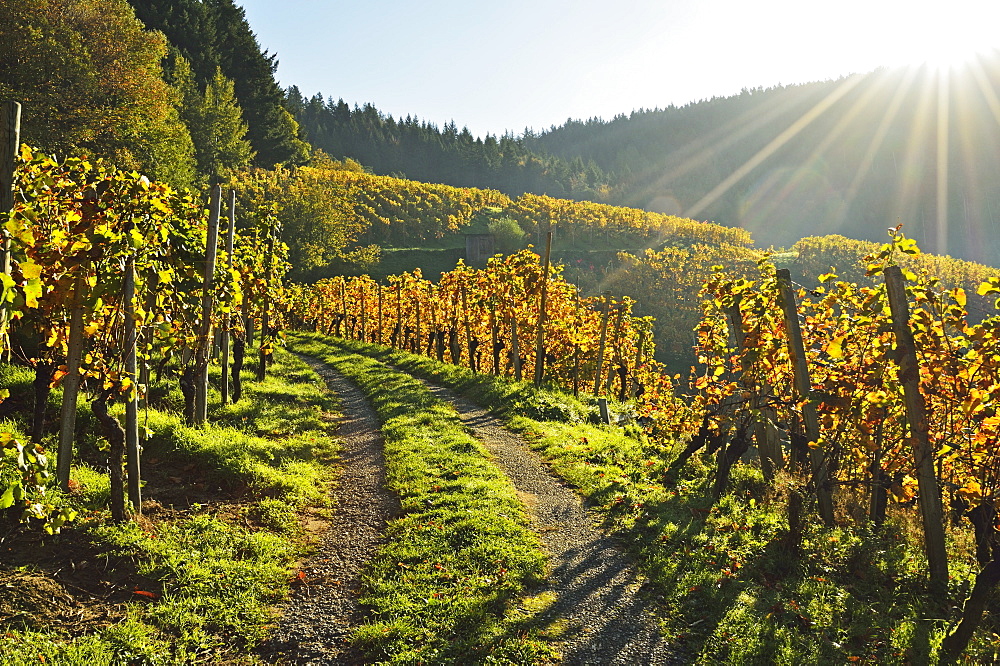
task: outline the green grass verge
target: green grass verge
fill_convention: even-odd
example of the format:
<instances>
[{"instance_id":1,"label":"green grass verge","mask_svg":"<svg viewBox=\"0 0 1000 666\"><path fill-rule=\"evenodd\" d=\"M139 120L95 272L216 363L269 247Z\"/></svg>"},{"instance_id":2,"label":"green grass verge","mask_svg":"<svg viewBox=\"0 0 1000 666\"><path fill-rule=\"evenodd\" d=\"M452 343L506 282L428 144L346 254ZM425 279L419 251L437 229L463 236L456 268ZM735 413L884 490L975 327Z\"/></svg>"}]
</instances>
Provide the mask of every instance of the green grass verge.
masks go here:
<instances>
[{"instance_id":1,"label":"green grass verge","mask_svg":"<svg viewBox=\"0 0 1000 666\"><path fill-rule=\"evenodd\" d=\"M766 485L757 466L737 464L728 494L714 503L709 492L714 457L694 457L676 482L668 483L664 473L677 454L677 443L650 441L638 428L597 426L584 422L590 406L551 388L537 392L529 385L472 373L466 369L382 347L347 341L342 345L449 387L502 416L511 428L522 432L558 474L577 487L603 516L608 528L620 531L666 604L663 628L691 663L771 664L934 663L941 640L956 624L976 569L965 526L950 532L952 584L946 596L930 596L926 586L926 565L920 542L919 517L915 506L895 506L887 525L878 531L859 526L828 528L807 519L801 555L796 557L783 546L788 527L781 477L773 490ZM1000 607L995 603L965 655L967 663L1000 663ZM853 503L864 507L864 498L842 491L840 511L851 512ZM539 419L543 405L563 405L546 413L559 420Z\"/></svg>"},{"instance_id":2,"label":"green grass verge","mask_svg":"<svg viewBox=\"0 0 1000 666\"><path fill-rule=\"evenodd\" d=\"M536 664L551 660L555 654L542 629L532 621L540 609L526 596L544 574L545 560L537 536L528 529L525 511L510 481L494 465L480 443L467 434L453 409L433 396L418 380L318 336L291 336L289 345L296 351L321 359L354 381L368 395L383 421L388 484L400 497L403 515L388 527L389 543L380 551L366 575L366 591L362 601L372 607L373 619L359 630L357 640L372 659L391 664Z\"/></svg>"},{"instance_id":3,"label":"green grass verge","mask_svg":"<svg viewBox=\"0 0 1000 666\"><path fill-rule=\"evenodd\" d=\"M217 393L212 393L210 424L202 428L186 427L175 412L151 410L140 418L153 434L144 444L143 460L189 470L213 501L161 511L166 515L119 525L110 522L105 506L108 495L108 476L84 464L73 468L72 478L79 489L68 497L87 518L62 534L51 537L55 544L88 542L91 549L132 572L131 579L156 598L136 594L120 622L92 634L74 638L56 631L31 631L9 627L0 637L0 662L6 665L47 663L91 665L124 664L257 663L250 651L264 638L273 616L271 606L287 594L290 564L303 555L304 547L295 512L307 506L324 506L332 473L329 465L337 451L326 415L337 407L317 376L300 359L280 350L266 382L256 383L247 375L245 397L239 404L220 407ZM92 432L81 437L82 448L98 449L98 436Z\"/></svg>"}]
</instances>

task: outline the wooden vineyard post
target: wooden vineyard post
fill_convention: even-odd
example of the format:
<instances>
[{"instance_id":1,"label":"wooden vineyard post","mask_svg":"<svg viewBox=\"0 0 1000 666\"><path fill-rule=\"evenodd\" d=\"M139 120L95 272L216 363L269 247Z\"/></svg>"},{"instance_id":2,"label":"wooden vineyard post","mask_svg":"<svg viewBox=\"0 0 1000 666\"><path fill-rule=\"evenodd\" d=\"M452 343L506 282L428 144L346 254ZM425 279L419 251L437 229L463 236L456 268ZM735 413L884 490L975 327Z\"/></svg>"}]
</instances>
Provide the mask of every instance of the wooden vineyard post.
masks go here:
<instances>
[{"instance_id":1,"label":"wooden vineyard post","mask_svg":"<svg viewBox=\"0 0 1000 666\"><path fill-rule=\"evenodd\" d=\"M221 187L217 185L212 188L210 202L210 212L206 244L206 254L203 283L202 318L195 363L196 367L196 384L194 425L204 424L207 419L208 391L208 374L209 356L212 342L211 327L211 316L214 300L214 276L216 265L218 232L221 203Z\"/></svg>"},{"instance_id":2,"label":"wooden vineyard post","mask_svg":"<svg viewBox=\"0 0 1000 666\"><path fill-rule=\"evenodd\" d=\"M461 302L463 315L463 325L465 330L466 346L468 353L469 363L469 367L474 373L478 371L475 355L475 351L469 317L467 292L464 282L460 287Z\"/></svg>"},{"instance_id":3,"label":"wooden vineyard post","mask_svg":"<svg viewBox=\"0 0 1000 666\"><path fill-rule=\"evenodd\" d=\"M128 497L136 514L141 514L141 478L140 449L138 433L138 401L139 391L137 365L137 325L135 313L135 253L130 253L126 261L124 277L124 312L125 320L124 343L124 375L131 382L125 407L125 444Z\"/></svg>"},{"instance_id":4,"label":"wooden vineyard post","mask_svg":"<svg viewBox=\"0 0 1000 666\"><path fill-rule=\"evenodd\" d=\"M357 281L359 293L360 313L360 335L359 339L363 342L367 342L367 317L365 293L365 284L361 280Z\"/></svg>"},{"instance_id":5,"label":"wooden vineyard post","mask_svg":"<svg viewBox=\"0 0 1000 666\"><path fill-rule=\"evenodd\" d=\"M448 332L449 337L448 344L453 364L457 366L461 366L462 346L459 340L459 320L460 290L456 290L452 296L452 314L450 322L450 328Z\"/></svg>"},{"instance_id":6,"label":"wooden vineyard post","mask_svg":"<svg viewBox=\"0 0 1000 666\"><path fill-rule=\"evenodd\" d=\"M421 307L421 290L419 287L414 289L415 307L415 323L414 342L412 352L416 354L420 354L421 346L421 330L422 326Z\"/></svg>"},{"instance_id":7,"label":"wooden vineyard post","mask_svg":"<svg viewBox=\"0 0 1000 666\"><path fill-rule=\"evenodd\" d=\"M261 311L261 324L259 354L259 362L256 376L257 382L262 382L266 379L267 364L269 352L268 346L274 342L270 332L270 314L272 277L274 262L275 230L269 227L268 232L268 241L266 249L266 262L264 278L265 291L262 297Z\"/></svg>"},{"instance_id":8,"label":"wooden vineyard post","mask_svg":"<svg viewBox=\"0 0 1000 666\"><path fill-rule=\"evenodd\" d=\"M221 375L221 401L223 405L228 404L230 397L229 393L230 383L229 379L231 326L233 317L227 312L224 316L221 341L221 364L222 368ZM232 190L229 197L228 226L226 238L227 268L232 270L234 265L234 256L235 215L236 195L235 190Z\"/></svg>"},{"instance_id":9,"label":"wooden vineyard post","mask_svg":"<svg viewBox=\"0 0 1000 666\"><path fill-rule=\"evenodd\" d=\"M534 387L539 388L542 382L544 374L545 350L545 338L544 338L548 280L549 276L550 258L553 233L549 230L546 237L546 245L542 273L542 281L537 322L534 377Z\"/></svg>"},{"instance_id":10,"label":"wooden vineyard post","mask_svg":"<svg viewBox=\"0 0 1000 666\"><path fill-rule=\"evenodd\" d=\"M0 103L0 221L6 222L5 216L12 210L14 201L13 184L16 161L20 142L20 128L21 106L18 102L4 101ZM4 273L9 275L11 271L10 240L5 224L0 224L0 240L2 240L2 268Z\"/></svg>"},{"instance_id":11,"label":"wooden vineyard post","mask_svg":"<svg viewBox=\"0 0 1000 666\"><path fill-rule=\"evenodd\" d=\"M383 286L380 282L377 286L377 315L376 338L376 343L382 346L383 334Z\"/></svg>"},{"instance_id":12,"label":"wooden vineyard post","mask_svg":"<svg viewBox=\"0 0 1000 666\"><path fill-rule=\"evenodd\" d=\"M600 330L593 391L595 396L600 395L603 360L605 347L607 340L607 332L611 309L610 300L610 292L605 292L604 295L602 322Z\"/></svg>"},{"instance_id":13,"label":"wooden vineyard post","mask_svg":"<svg viewBox=\"0 0 1000 666\"><path fill-rule=\"evenodd\" d=\"M340 283L341 291L341 303L343 331L343 338L349 338L348 317L346 293L346 278L341 277Z\"/></svg>"},{"instance_id":14,"label":"wooden vineyard post","mask_svg":"<svg viewBox=\"0 0 1000 666\"><path fill-rule=\"evenodd\" d=\"M2 256L0 267L5 275L11 275L10 239L6 227L7 215L12 211L14 202L13 184L16 161L20 143L20 127L21 107L19 103L12 101L2 101L0 105L0 249ZM6 303L0 307L0 357L6 358L9 354L8 333L9 316Z\"/></svg>"},{"instance_id":15,"label":"wooden vineyard post","mask_svg":"<svg viewBox=\"0 0 1000 666\"><path fill-rule=\"evenodd\" d=\"M913 447L917 476L920 506L923 520L925 547L931 584L944 590L948 582L948 564L945 544L944 521L939 485L934 468L933 450L929 437L926 410L923 398L920 392L920 378L915 341L909 325L909 310L902 271L898 266L891 266L885 269L885 277L894 333L898 352L899 380L903 387L905 411Z\"/></svg>"},{"instance_id":16,"label":"wooden vineyard post","mask_svg":"<svg viewBox=\"0 0 1000 666\"><path fill-rule=\"evenodd\" d=\"M629 379L627 392L625 398L630 399L636 397L636 392L638 388L637 383L637 376L638 370L642 363L645 343L647 336L646 330L641 330L639 334L633 368Z\"/></svg>"},{"instance_id":17,"label":"wooden vineyard post","mask_svg":"<svg viewBox=\"0 0 1000 666\"><path fill-rule=\"evenodd\" d=\"M74 445L77 399L81 382L80 367L84 343L83 336L83 291L86 280L82 275L75 279L71 304L70 325L67 355L67 373L62 382L63 390L60 423L60 435L57 462L57 477L61 490L68 492L70 471Z\"/></svg>"},{"instance_id":18,"label":"wooden vineyard post","mask_svg":"<svg viewBox=\"0 0 1000 666\"><path fill-rule=\"evenodd\" d=\"M572 388L574 397L578 397L579 393L580 357L580 346L578 341L574 337L573 350L573 363ZM578 331L580 324L579 311L580 307L579 288L576 286L574 300L575 309L574 311L575 327Z\"/></svg>"},{"instance_id":19,"label":"wooden vineyard post","mask_svg":"<svg viewBox=\"0 0 1000 666\"><path fill-rule=\"evenodd\" d=\"M500 368L500 354L499 327L497 321L495 308L490 308L489 319L491 334L491 346L493 365L493 375L498 377L501 373Z\"/></svg>"},{"instance_id":20,"label":"wooden vineyard post","mask_svg":"<svg viewBox=\"0 0 1000 666\"><path fill-rule=\"evenodd\" d=\"M809 442L818 442L820 434L818 415L816 405L807 399L811 389L811 382L792 284L788 269L777 269L777 280L779 291L779 299L783 312L787 336L788 350L792 365L794 389L796 399L804 402L802 412L806 430L806 436ZM816 488L820 516L826 525L833 525L834 521L832 488L829 483L828 463L824 451L810 446L810 456L812 471Z\"/></svg>"},{"instance_id":21,"label":"wooden vineyard post","mask_svg":"<svg viewBox=\"0 0 1000 666\"><path fill-rule=\"evenodd\" d=\"M515 379L518 381L522 381L522 371L519 346L517 320L516 315L512 315L510 324L511 328L511 345L510 354L511 362L513 366Z\"/></svg>"},{"instance_id":22,"label":"wooden vineyard post","mask_svg":"<svg viewBox=\"0 0 1000 666\"><path fill-rule=\"evenodd\" d=\"M772 423L777 419L773 409L766 406L759 406L760 417L755 419L753 425L753 431L757 446L763 474L768 483L773 481L776 470L781 467L780 460L781 454L768 432L767 423ZM769 387L763 387L757 386L751 375L751 364L748 358L747 337L743 324L739 299L726 312L734 332L741 358L741 380L745 389L758 399L769 391Z\"/></svg>"},{"instance_id":23,"label":"wooden vineyard post","mask_svg":"<svg viewBox=\"0 0 1000 666\"><path fill-rule=\"evenodd\" d=\"M612 354L612 360L620 360L621 356L619 347L620 343L626 308L625 303L619 303L616 314L614 328L611 340ZM614 367L608 367L608 374L605 389L606 394L611 395L615 372Z\"/></svg>"},{"instance_id":24,"label":"wooden vineyard post","mask_svg":"<svg viewBox=\"0 0 1000 666\"><path fill-rule=\"evenodd\" d=\"M396 288L396 321L392 336L392 347L398 349L405 347L405 342L402 338L403 333L402 324L402 312L401 301L402 283L397 281Z\"/></svg>"}]
</instances>

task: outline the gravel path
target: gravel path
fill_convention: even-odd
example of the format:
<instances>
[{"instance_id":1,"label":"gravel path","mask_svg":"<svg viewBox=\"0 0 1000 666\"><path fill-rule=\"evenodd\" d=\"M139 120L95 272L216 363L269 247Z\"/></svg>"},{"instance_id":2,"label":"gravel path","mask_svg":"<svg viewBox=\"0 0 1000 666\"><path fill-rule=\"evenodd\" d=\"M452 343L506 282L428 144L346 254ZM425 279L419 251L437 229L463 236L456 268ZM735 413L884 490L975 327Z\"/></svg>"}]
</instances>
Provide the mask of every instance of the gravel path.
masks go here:
<instances>
[{"instance_id":1,"label":"gravel path","mask_svg":"<svg viewBox=\"0 0 1000 666\"><path fill-rule=\"evenodd\" d=\"M642 591L643 582L629 556L607 535L595 528L594 519L585 509L579 496L550 473L538 454L530 450L522 438L511 432L485 410L457 396L447 389L425 382L435 396L453 405L468 428L494 455L499 466L513 482L550 556L549 588L557 594L557 600L542 619L567 622L567 637L562 647L565 664L625 665L685 663L658 632L656 619L646 610L651 605Z\"/></svg>"},{"instance_id":2,"label":"gravel path","mask_svg":"<svg viewBox=\"0 0 1000 666\"><path fill-rule=\"evenodd\" d=\"M363 657L347 643L352 632L364 619L364 610L358 603L361 571L382 544L386 523L400 513L398 499L386 489L383 441L379 430L380 421L360 390L330 367L312 358L301 356L326 382L339 397L343 414L337 435L343 440L342 471L332 498L335 510L318 548L303 568L305 578L297 586L289 602L280 609L282 616L270 640L262 649L262 656L274 663L304 665L363 664Z\"/></svg>"},{"instance_id":3,"label":"gravel path","mask_svg":"<svg viewBox=\"0 0 1000 666\"><path fill-rule=\"evenodd\" d=\"M511 478L551 558L547 587L557 599L541 618L542 622L562 622L565 638L561 647L565 664L624 665L684 663L661 636L642 590L644 584L627 554L607 535L596 529L579 496L550 473L538 454L489 413L440 386L424 382L436 397L452 404L472 434L490 450L500 468ZM380 421L360 390L334 370L317 360L302 356L340 398L343 417L338 433L344 444L343 471L333 496L335 512L316 552L303 568L305 577L281 611L282 615L270 641L260 650L263 657L273 663L302 665L363 664L364 660L347 642L353 629L364 619L364 610L357 602L360 572L383 542L385 524L399 513L398 499L386 489Z\"/></svg>"}]
</instances>

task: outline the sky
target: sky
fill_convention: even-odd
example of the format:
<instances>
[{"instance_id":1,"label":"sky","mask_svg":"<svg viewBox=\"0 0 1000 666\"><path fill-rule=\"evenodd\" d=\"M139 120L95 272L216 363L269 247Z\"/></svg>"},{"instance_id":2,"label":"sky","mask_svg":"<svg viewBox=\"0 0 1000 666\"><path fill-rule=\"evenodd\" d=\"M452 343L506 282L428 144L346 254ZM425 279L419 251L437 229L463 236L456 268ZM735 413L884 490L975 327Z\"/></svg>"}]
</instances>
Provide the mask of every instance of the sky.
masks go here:
<instances>
[{"instance_id":1,"label":"sky","mask_svg":"<svg viewBox=\"0 0 1000 666\"><path fill-rule=\"evenodd\" d=\"M317 93L352 105L369 103L397 118L411 115L440 126L451 121L479 136L542 131L571 119L611 118L639 109L659 108L738 93L741 89L833 79L856 72L927 61L944 65L968 58L977 51L1000 47L1000 0L508 0L497 2L446 0L242 0L247 17L262 47L279 57L278 79L282 86L296 85L307 98Z\"/></svg>"}]
</instances>

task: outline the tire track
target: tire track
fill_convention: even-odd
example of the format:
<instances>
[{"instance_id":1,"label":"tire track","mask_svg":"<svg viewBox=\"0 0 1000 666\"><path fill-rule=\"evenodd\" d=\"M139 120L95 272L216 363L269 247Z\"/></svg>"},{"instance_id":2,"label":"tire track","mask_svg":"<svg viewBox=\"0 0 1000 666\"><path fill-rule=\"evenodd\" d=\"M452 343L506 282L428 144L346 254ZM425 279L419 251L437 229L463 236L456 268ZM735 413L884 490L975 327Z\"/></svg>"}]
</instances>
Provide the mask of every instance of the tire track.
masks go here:
<instances>
[{"instance_id":1,"label":"tire track","mask_svg":"<svg viewBox=\"0 0 1000 666\"><path fill-rule=\"evenodd\" d=\"M566 636L562 646L565 664L592 665L680 664L686 662L659 632L657 619L649 610L651 603L643 592L644 582L631 559L613 539L596 528L594 519L586 510L579 495L565 485L550 472L538 454L530 449L522 438L506 429L500 421L485 410L459 397L446 388L424 381L435 397L453 405L467 428L495 457L496 462L514 483L551 558L547 587L557 595L555 603L542 614L543 623L565 622Z\"/></svg>"},{"instance_id":2,"label":"tire track","mask_svg":"<svg viewBox=\"0 0 1000 666\"><path fill-rule=\"evenodd\" d=\"M262 648L261 654L273 663L303 665L364 664L363 656L349 642L352 633L365 620L365 610L358 602L361 572L385 541L385 525L400 514L398 498L386 488L384 455L380 420L360 390L332 368L311 357L300 355L339 397L342 414L338 434L344 448L341 458L342 469L332 496L334 513L316 551L302 569L304 577L288 602L279 609L281 616L270 639Z\"/></svg>"}]
</instances>

